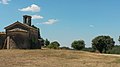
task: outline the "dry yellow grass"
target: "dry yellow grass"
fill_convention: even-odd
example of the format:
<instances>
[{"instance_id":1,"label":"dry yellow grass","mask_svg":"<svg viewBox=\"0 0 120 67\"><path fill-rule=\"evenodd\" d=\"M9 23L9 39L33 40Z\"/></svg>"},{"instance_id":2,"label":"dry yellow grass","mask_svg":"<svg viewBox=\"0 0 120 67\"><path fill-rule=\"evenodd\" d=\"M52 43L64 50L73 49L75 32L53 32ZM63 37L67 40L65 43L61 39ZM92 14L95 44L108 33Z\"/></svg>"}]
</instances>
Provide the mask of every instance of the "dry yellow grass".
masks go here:
<instances>
[{"instance_id":1,"label":"dry yellow grass","mask_svg":"<svg viewBox=\"0 0 120 67\"><path fill-rule=\"evenodd\" d=\"M120 67L120 57L116 56L103 55L92 53L79 51L65 50L52 50L46 49L48 50L0 50L0 67Z\"/></svg>"}]
</instances>

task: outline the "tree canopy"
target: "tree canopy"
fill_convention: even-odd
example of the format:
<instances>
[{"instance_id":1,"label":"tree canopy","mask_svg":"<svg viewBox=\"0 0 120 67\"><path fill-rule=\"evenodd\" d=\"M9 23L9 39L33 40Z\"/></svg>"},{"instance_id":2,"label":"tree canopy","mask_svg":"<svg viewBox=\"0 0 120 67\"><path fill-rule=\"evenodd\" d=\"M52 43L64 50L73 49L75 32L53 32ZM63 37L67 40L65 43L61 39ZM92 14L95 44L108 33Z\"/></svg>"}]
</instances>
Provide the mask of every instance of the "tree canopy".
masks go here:
<instances>
[{"instance_id":1,"label":"tree canopy","mask_svg":"<svg viewBox=\"0 0 120 67\"><path fill-rule=\"evenodd\" d=\"M92 41L92 46L95 50L96 48L101 54L104 50L104 53L106 53L106 51L112 49L112 47L113 47L115 42L114 42L113 38L112 38L109 36L99 36L95 37Z\"/></svg>"},{"instance_id":2,"label":"tree canopy","mask_svg":"<svg viewBox=\"0 0 120 67\"><path fill-rule=\"evenodd\" d=\"M47 46L51 43L50 42L47 38L44 42L45 46Z\"/></svg>"},{"instance_id":3,"label":"tree canopy","mask_svg":"<svg viewBox=\"0 0 120 67\"><path fill-rule=\"evenodd\" d=\"M52 49L50 48L54 49L58 49L60 45L57 41L53 41L55 42L51 42L49 46L48 44L48 48L49 48Z\"/></svg>"},{"instance_id":4,"label":"tree canopy","mask_svg":"<svg viewBox=\"0 0 120 67\"><path fill-rule=\"evenodd\" d=\"M76 40L72 42L71 46L73 49L80 50L84 48L85 48L85 42L82 40Z\"/></svg>"}]
</instances>

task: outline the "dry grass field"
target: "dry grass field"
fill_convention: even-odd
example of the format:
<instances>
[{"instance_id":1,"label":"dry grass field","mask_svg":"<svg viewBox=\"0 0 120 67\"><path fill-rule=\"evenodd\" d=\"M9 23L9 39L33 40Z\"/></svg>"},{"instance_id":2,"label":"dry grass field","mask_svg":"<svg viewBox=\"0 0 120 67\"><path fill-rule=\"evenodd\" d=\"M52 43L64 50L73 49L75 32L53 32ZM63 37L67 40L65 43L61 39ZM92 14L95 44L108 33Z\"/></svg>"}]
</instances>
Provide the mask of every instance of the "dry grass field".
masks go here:
<instances>
[{"instance_id":1,"label":"dry grass field","mask_svg":"<svg viewBox=\"0 0 120 67\"><path fill-rule=\"evenodd\" d=\"M43 50L0 50L0 67L120 67L120 57L118 56L104 55L93 53L79 51L67 50L55 50L45 49Z\"/></svg>"}]
</instances>

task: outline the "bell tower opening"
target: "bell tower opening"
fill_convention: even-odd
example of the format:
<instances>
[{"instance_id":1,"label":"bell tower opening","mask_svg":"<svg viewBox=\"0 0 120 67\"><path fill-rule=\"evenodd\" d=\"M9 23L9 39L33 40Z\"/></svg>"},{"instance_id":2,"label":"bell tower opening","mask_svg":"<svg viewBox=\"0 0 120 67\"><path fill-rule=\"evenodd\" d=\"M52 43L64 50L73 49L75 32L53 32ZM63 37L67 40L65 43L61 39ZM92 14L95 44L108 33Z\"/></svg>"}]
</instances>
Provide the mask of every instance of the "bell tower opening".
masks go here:
<instances>
[{"instance_id":1,"label":"bell tower opening","mask_svg":"<svg viewBox=\"0 0 120 67\"><path fill-rule=\"evenodd\" d=\"M24 15L23 18L23 23L28 25L31 26L31 18L33 17L26 15Z\"/></svg>"}]
</instances>

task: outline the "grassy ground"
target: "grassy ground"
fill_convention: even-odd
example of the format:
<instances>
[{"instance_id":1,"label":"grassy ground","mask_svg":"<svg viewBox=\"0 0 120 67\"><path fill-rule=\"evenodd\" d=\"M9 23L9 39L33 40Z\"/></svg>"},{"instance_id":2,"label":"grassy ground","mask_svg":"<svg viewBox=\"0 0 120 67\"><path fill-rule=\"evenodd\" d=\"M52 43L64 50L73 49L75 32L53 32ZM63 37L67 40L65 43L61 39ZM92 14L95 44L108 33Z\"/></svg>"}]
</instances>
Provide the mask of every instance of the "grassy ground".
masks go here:
<instances>
[{"instance_id":1,"label":"grassy ground","mask_svg":"<svg viewBox=\"0 0 120 67\"><path fill-rule=\"evenodd\" d=\"M65 50L52 50L46 49L48 50L43 49L45 50L0 50L0 67L120 67L120 57L118 56L104 55L92 53L79 51Z\"/></svg>"}]
</instances>

